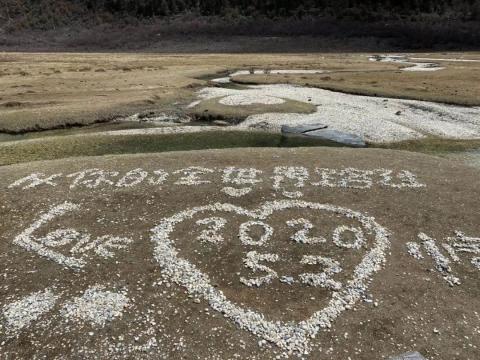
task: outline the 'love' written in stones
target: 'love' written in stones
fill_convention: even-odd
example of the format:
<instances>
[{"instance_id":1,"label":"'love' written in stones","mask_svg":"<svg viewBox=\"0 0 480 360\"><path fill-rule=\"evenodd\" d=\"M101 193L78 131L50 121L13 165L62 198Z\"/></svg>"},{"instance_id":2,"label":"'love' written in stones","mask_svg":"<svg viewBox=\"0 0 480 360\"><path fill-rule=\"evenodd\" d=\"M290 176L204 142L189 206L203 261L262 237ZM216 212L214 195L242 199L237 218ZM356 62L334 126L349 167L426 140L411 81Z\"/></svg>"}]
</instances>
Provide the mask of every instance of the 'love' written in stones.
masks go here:
<instances>
[{"instance_id":1,"label":"'love' written in stones","mask_svg":"<svg viewBox=\"0 0 480 360\"><path fill-rule=\"evenodd\" d=\"M29 251L32 251L43 257L47 258L63 266L77 270L83 268L86 264L86 259L90 256L97 256L108 259L114 257L115 251L124 249L133 241L128 238L106 235L94 238L88 232L80 232L72 228L63 228L51 231L45 236L35 236L34 232L51 222L55 219L69 213L80 210L80 206L69 202L65 202L61 204L53 207L46 212L39 215L38 219L14 239L13 243Z\"/></svg>"},{"instance_id":2,"label":"'love' written in stones","mask_svg":"<svg viewBox=\"0 0 480 360\"><path fill-rule=\"evenodd\" d=\"M417 175L408 170L342 168L344 169L320 168L309 168L298 166L277 166L269 173L253 168L228 167L224 168L208 168L196 166L192 166L168 172L162 169L157 169L152 171L138 168L122 173L118 171L93 168L67 174L59 173L54 174L32 173L17 180L8 185L8 189L20 189L25 190L66 185L71 189L116 189L129 188L137 186L170 187L201 186L207 184L221 184L221 192L232 197L239 197L247 195L258 185L270 186L274 192L289 198L300 198L304 195L302 191L306 186L316 187L346 189L371 189L375 187L382 187L392 189L413 189L424 188L426 185L419 181Z\"/></svg>"}]
</instances>

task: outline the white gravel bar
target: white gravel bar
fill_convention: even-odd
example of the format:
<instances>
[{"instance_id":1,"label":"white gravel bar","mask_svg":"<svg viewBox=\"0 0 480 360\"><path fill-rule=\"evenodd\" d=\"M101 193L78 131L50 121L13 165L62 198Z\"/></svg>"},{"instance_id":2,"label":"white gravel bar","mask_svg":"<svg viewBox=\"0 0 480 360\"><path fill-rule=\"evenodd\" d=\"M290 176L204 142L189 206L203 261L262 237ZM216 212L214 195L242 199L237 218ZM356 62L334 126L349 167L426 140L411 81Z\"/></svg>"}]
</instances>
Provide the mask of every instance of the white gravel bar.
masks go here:
<instances>
[{"instance_id":1,"label":"white gravel bar","mask_svg":"<svg viewBox=\"0 0 480 360\"><path fill-rule=\"evenodd\" d=\"M421 71L438 71L446 68L441 66L435 63L415 62L410 60L414 60L406 56L402 55L376 55L378 56L373 56L369 58L370 61L387 62L399 63L407 65L412 65L401 70L406 71L414 71L412 72Z\"/></svg>"},{"instance_id":2,"label":"white gravel bar","mask_svg":"<svg viewBox=\"0 0 480 360\"><path fill-rule=\"evenodd\" d=\"M312 114L271 113L254 115L249 117L243 122L232 128L243 129L262 129L275 132L281 132L281 125L287 125L294 126L321 123L327 125L331 129L355 134L363 137L366 141L383 143L423 138L427 136L436 136L444 138L463 139L480 139L480 107L473 107L455 106L432 102L353 95L313 88L281 84L271 85L250 86L246 89L234 89L215 87L202 89L198 94L200 100L229 97L237 95L247 96L251 98L273 97L311 103L317 106L317 111Z\"/></svg>"},{"instance_id":3,"label":"white gravel bar","mask_svg":"<svg viewBox=\"0 0 480 360\"><path fill-rule=\"evenodd\" d=\"M217 78L212 80L212 82L223 84L230 83L232 78L237 76L244 75L250 75L248 74L257 75L266 75L271 74L275 75L284 74L320 74L328 71L317 69L281 69L271 70L265 69L263 70L252 70L254 71L246 70L241 70L231 73L229 76Z\"/></svg>"},{"instance_id":4,"label":"white gravel bar","mask_svg":"<svg viewBox=\"0 0 480 360\"><path fill-rule=\"evenodd\" d=\"M469 62L471 63L480 62L480 59L468 59L448 58L432 58L414 57L409 58L412 60L427 61L433 61L452 62Z\"/></svg>"},{"instance_id":5,"label":"white gravel bar","mask_svg":"<svg viewBox=\"0 0 480 360\"><path fill-rule=\"evenodd\" d=\"M180 134L193 133L214 131L218 131L227 128L216 126L167 126L163 127L158 127L135 129L115 130L96 133L92 133L91 135L107 135L116 136L145 135L151 135L174 134ZM83 134L77 136L85 136Z\"/></svg>"},{"instance_id":6,"label":"white gravel bar","mask_svg":"<svg viewBox=\"0 0 480 360\"><path fill-rule=\"evenodd\" d=\"M272 105L281 104L285 103L285 100L277 97L269 96L263 95L265 96L252 96L248 94L237 94L235 95L227 96L219 100L219 104L230 106L242 106L258 104L268 105Z\"/></svg>"}]
</instances>

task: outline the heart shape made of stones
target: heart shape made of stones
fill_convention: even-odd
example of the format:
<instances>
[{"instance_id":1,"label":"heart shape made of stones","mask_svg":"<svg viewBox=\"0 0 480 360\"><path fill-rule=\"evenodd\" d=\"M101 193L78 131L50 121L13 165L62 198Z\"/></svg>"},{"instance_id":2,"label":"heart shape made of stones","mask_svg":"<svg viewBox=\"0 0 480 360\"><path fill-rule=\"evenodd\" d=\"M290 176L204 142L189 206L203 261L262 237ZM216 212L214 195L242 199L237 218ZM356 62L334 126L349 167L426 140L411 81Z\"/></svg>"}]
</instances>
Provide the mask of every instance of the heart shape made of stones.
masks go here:
<instances>
[{"instance_id":1,"label":"heart shape made of stones","mask_svg":"<svg viewBox=\"0 0 480 360\"><path fill-rule=\"evenodd\" d=\"M347 309L352 307L364 294L374 273L380 270L386 259L386 254L390 246L389 231L377 223L374 218L353 210L328 204L323 204L298 200L279 200L265 203L256 210L248 210L232 204L220 203L190 208L162 220L160 224L152 229L153 234L151 238L154 244L154 256L161 267L163 275L172 281L185 288L190 295L202 297L208 302L211 307L233 321L240 327L276 345L288 353L307 354L310 350L309 340L315 337L320 329L331 327L331 322ZM190 262L180 257L170 236L176 225L191 218L199 213L210 212L227 212L249 217L253 220L263 220L276 212L289 209L312 210L322 210L359 221L364 227L373 233L375 237L372 248L367 252L359 264L354 268L353 277L338 291L333 292L327 306L317 311L309 318L298 323L275 321L269 320L261 313L239 306L225 296L221 290L213 286L209 277Z\"/></svg>"}]
</instances>

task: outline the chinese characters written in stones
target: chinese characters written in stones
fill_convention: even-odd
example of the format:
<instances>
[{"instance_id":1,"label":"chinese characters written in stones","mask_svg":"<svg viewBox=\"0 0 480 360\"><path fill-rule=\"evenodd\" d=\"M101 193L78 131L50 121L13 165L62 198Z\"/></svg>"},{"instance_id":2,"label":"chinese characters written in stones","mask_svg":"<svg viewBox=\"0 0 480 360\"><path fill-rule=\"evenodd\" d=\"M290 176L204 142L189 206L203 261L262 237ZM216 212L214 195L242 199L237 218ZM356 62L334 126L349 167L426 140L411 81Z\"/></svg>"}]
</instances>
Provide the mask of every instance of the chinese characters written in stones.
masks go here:
<instances>
[{"instance_id":1,"label":"chinese characters written in stones","mask_svg":"<svg viewBox=\"0 0 480 360\"><path fill-rule=\"evenodd\" d=\"M156 169L152 171L138 168L122 173L118 171L93 168L67 174L59 173L52 174L38 173L32 173L17 180L8 185L9 189L18 189L26 190L38 188L53 187L61 184L67 186L71 189L120 189L138 186L163 187L197 187L210 184L220 184L222 193L232 197L239 197L247 195L257 186L269 187L275 192L289 198L301 198L303 194L303 189L308 186L314 187L346 189L371 189L375 187L380 187L392 189L412 189L425 188L425 184L418 180L418 176L409 170L341 168L337 169L327 168L308 168L300 166L277 166L269 172L253 168L230 167L222 168L209 168L197 166L192 166L168 172L163 169Z\"/></svg>"},{"instance_id":2,"label":"chinese characters written in stones","mask_svg":"<svg viewBox=\"0 0 480 360\"><path fill-rule=\"evenodd\" d=\"M434 268L441 274L443 278L450 286L461 285L460 279L454 275L454 264L462 263L462 259L466 258L472 266L480 271L480 238L466 236L462 231L455 231L453 237L448 237L441 243L437 240L424 233L419 233L417 242L409 242L406 244L408 253L418 261L426 261L427 256L433 260Z\"/></svg>"}]
</instances>

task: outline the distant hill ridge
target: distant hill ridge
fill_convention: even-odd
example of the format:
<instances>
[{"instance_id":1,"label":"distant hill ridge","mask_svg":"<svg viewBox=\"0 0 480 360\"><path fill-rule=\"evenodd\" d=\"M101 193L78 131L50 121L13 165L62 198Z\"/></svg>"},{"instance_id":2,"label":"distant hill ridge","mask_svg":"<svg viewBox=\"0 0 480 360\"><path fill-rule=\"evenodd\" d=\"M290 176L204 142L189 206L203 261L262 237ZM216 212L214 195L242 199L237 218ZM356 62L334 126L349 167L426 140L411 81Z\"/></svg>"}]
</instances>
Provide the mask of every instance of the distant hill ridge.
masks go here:
<instances>
[{"instance_id":1,"label":"distant hill ridge","mask_svg":"<svg viewBox=\"0 0 480 360\"><path fill-rule=\"evenodd\" d=\"M480 50L480 0L132 0L0 0L0 50L82 50L153 49L164 52L201 51L220 51L224 52L253 51L287 52L296 51L363 51L367 49L384 50ZM257 43L253 40L240 43L232 37L267 39ZM316 41L299 42L295 39L302 37L317 37ZM268 42L268 38L277 38L272 42Z\"/></svg>"},{"instance_id":2,"label":"distant hill ridge","mask_svg":"<svg viewBox=\"0 0 480 360\"><path fill-rule=\"evenodd\" d=\"M344 20L359 21L376 21L397 20L420 21L426 17L433 19L472 21L480 21L480 0L2 0L0 8L0 25L15 29L25 28L36 29L51 29L75 21L94 20L98 22L110 22L129 17L139 19L158 17L168 17L188 13L199 16L217 16L231 19L258 18L274 19L290 17L300 18L311 17L325 17Z\"/></svg>"}]
</instances>

